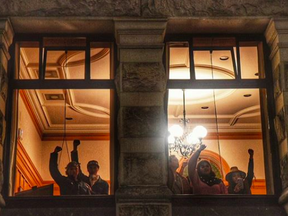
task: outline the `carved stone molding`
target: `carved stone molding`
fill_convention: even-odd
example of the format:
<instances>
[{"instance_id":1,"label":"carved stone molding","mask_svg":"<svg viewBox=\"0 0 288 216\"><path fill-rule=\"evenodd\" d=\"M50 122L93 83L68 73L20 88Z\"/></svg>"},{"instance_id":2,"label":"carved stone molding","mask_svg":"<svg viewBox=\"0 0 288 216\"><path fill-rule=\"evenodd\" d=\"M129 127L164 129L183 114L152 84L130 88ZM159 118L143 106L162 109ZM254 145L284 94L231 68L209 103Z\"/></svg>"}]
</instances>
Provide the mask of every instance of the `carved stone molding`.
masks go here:
<instances>
[{"instance_id":1,"label":"carved stone molding","mask_svg":"<svg viewBox=\"0 0 288 216\"><path fill-rule=\"evenodd\" d=\"M163 42L166 29L167 21L166 19L147 19L149 20L143 19L114 19L115 25L115 35L117 43L121 48L125 47L138 46L143 48L152 45L155 50L158 45L160 49L163 45Z\"/></svg>"},{"instance_id":2,"label":"carved stone molding","mask_svg":"<svg viewBox=\"0 0 288 216\"><path fill-rule=\"evenodd\" d=\"M10 55L8 52L9 46L12 44L14 33L12 26L12 25L9 19L1 18L0 19L0 46L8 62L9 58L10 60ZM7 71L7 67L8 66L4 65L5 70ZM3 58L1 58L1 61L3 61Z\"/></svg>"},{"instance_id":3,"label":"carved stone molding","mask_svg":"<svg viewBox=\"0 0 288 216\"><path fill-rule=\"evenodd\" d=\"M165 71L162 63L154 62L156 63L123 63L122 66L122 91L127 92L153 92L164 91L166 86L165 73Z\"/></svg>"},{"instance_id":4,"label":"carved stone molding","mask_svg":"<svg viewBox=\"0 0 288 216\"><path fill-rule=\"evenodd\" d=\"M167 178L164 167L165 165L165 153L123 153L120 159L121 172L119 181L121 186L124 185L134 186L135 185L164 185L166 181L164 180Z\"/></svg>"},{"instance_id":5,"label":"carved stone molding","mask_svg":"<svg viewBox=\"0 0 288 216\"><path fill-rule=\"evenodd\" d=\"M164 133L163 128L165 119L163 107L159 106L160 107L125 107L121 108L120 113L120 137L132 138L157 137L164 137Z\"/></svg>"},{"instance_id":6,"label":"carved stone molding","mask_svg":"<svg viewBox=\"0 0 288 216\"><path fill-rule=\"evenodd\" d=\"M171 215L171 206L168 204L158 203L147 205L143 203L144 204L136 204L138 205L130 204L122 204L118 206L118 215L121 216L132 216L130 215L137 216L160 216L164 216Z\"/></svg>"}]
</instances>

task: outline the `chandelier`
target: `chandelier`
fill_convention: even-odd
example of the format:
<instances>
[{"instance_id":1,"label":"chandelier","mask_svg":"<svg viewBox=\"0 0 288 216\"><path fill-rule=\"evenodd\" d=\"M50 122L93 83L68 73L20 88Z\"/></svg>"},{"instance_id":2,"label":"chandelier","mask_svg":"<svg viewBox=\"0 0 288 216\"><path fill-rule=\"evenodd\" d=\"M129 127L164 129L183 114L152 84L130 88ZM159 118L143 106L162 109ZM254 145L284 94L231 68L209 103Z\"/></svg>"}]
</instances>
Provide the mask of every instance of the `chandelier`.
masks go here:
<instances>
[{"instance_id":1,"label":"chandelier","mask_svg":"<svg viewBox=\"0 0 288 216\"><path fill-rule=\"evenodd\" d=\"M205 127L201 126L200 125L195 127L191 132L187 126L188 122L189 124L189 119L186 119L185 100L185 89L183 89L183 117L179 122L181 123L181 127L178 123L173 125L169 128L168 147L170 152L170 156L172 151L180 153L182 156L187 157L191 156L194 151L202 144L202 139L207 135L207 131Z\"/></svg>"}]
</instances>

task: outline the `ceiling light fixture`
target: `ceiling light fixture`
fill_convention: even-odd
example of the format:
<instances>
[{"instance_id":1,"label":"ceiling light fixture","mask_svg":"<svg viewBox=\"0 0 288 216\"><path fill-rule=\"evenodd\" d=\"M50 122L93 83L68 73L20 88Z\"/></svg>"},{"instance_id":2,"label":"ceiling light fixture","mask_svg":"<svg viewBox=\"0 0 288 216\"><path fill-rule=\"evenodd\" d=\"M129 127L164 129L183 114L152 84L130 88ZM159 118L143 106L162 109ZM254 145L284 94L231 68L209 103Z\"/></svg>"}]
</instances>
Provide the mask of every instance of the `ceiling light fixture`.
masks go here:
<instances>
[{"instance_id":1,"label":"ceiling light fixture","mask_svg":"<svg viewBox=\"0 0 288 216\"><path fill-rule=\"evenodd\" d=\"M229 56L222 56L221 55L220 60L225 61L229 59Z\"/></svg>"},{"instance_id":2,"label":"ceiling light fixture","mask_svg":"<svg viewBox=\"0 0 288 216\"><path fill-rule=\"evenodd\" d=\"M183 118L179 121L184 124L181 126L178 124L172 125L169 129L170 136L168 138L168 146L170 151L170 155L171 155L171 151L179 152L182 156L187 157L191 156L194 151L198 148L198 146L202 144L202 139L207 135L207 131L205 127L201 126L196 126L191 133L188 129L187 126L188 122L189 124L189 119L186 119L185 100L185 91L183 88Z\"/></svg>"}]
</instances>

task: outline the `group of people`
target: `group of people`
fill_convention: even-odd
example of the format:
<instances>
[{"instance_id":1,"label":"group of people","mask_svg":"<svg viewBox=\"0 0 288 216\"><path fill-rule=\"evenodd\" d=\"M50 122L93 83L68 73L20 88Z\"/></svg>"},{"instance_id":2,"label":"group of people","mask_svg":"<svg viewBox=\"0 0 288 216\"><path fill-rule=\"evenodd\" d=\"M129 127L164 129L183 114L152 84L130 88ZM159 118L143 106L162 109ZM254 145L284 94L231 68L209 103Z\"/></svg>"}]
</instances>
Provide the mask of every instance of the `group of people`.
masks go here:
<instances>
[{"instance_id":1,"label":"group of people","mask_svg":"<svg viewBox=\"0 0 288 216\"><path fill-rule=\"evenodd\" d=\"M231 167L230 171L225 178L228 182L228 187L226 187L221 179L217 178L213 171L210 163L206 160L202 160L198 161L200 154L206 147L203 143L199 148L184 165L179 172L175 171L179 168L179 161L175 155L171 155L169 158L169 167L168 186L174 194L203 194L207 195L212 194L251 194L251 190L250 190L254 174L253 172L254 166L253 158L254 152L252 149L247 150L250 156L248 166L248 170L247 174L236 167ZM73 151L71 151L71 160L66 167L66 176L63 176L59 171L57 162L58 160L58 154L62 149L61 147L57 146L54 151L50 155L49 168L51 176L59 186L61 195L83 195L104 194L108 194L109 187L108 183L99 176L98 173L100 167L96 160L88 161L87 168L89 174L88 176L83 173L80 167L77 148L80 144L80 140L74 140L73 145ZM188 178L183 176L183 170L186 164L188 167Z\"/></svg>"},{"instance_id":2,"label":"group of people","mask_svg":"<svg viewBox=\"0 0 288 216\"><path fill-rule=\"evenodd\" d=\"M203 143L199 148L191 157L188 162L188 176L187 178L183 176L183 166L180 172L176 172L179 166L179 162L175 155L171 155L169 159L169 167L168 186L174 194L201 194L205 195L224 194L251 194L251 190L250 190L254 174L254 164L253 159L254 151L251 149L248 150L249 156L248 170L247 174L236 167L231 167L229 173L224 177L228 183L228 187L226 187L222 180L216 177L216 176L212 169L210 162L206 160L202 160L198 161L200 154L206 147Z\"/></svg>"},{"instance_id":3,"label":"group of people","mask_svg":"<svg viewBox=\"0 0 288 216\"><path fill-rule=\"evenodd\" d=\"M83 173L80 166L77 147L81 144L79 140L73 140L73 150L71 153L71 157L72 161L67 164L66 169L66 176L63 176L59 171L57 162L58 160L58 154L62 149L61 147L57 146L53 152L50 155L49 167L50 173L55 182L59 185L60 189L60 195L85 195L104 194L108 194L109 187L108 183L101 178L98 173L100 167L97 161L93 160L89 161L87 165L87 169L89 174L88 176Z\"/></svg>"}]
</instances>

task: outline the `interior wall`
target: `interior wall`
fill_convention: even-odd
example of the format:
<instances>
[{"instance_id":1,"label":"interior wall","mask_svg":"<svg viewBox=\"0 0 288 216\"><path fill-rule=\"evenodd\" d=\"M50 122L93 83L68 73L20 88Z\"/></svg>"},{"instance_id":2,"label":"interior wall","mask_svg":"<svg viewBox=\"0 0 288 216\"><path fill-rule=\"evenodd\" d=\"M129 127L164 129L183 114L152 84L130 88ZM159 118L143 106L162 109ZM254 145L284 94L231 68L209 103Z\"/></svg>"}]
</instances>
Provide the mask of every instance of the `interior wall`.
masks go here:
<instances>
[{"instance_id":1,"label":"interior wall","mask_svg":"<svg viewBox=\"0 0 288 216\"><path fill-rule=\"evenodd\" d=\"M110 160L109 153L110 149L109 145L110 145L108 140L100 141L95 140L91 141L83 140L78 148L79 160L81 166L82 172L87 175L88 174L86 166L89 160L94 160L98 161L100 168L98 173L102 179L106 180L110 180ZM49 172L49 161L50 153L53 152L56 146L61 146L63 141L42 141L42 164L41 168L43 172L43 180L53 180ZM63 176L65 174L65 168L69 161L66 145L64 143L61 159L59 165L59 169ZM70 158L70 153L73 148L73 141L67 141L69 156Z\"/></svg>"},{"instance_id":2,"label":"interior wall","mask_svg":"<svg viewBox=\"0 0 288 216\"><path fill-rule=\"evenodd\" d=\"M28 154L41 176L43 176L42 168L41 170L42 164L42 153L41 155L42 150L41 139L33 122L23 101L21 97L19 97L19 103L18 124L18 128L21 128L23 131L22 139L21 137L20 140Z\"/></svg>"}]
</instances>

